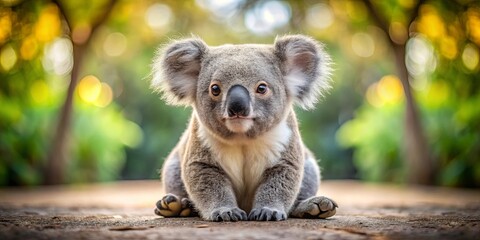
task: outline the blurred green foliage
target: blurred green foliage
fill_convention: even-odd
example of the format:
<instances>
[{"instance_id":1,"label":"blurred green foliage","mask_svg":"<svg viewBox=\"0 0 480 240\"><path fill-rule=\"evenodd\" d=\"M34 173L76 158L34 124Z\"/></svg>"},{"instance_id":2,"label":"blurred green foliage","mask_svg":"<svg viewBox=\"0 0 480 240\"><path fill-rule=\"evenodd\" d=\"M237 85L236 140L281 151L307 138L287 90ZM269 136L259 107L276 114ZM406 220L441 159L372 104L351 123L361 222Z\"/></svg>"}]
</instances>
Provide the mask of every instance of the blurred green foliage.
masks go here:
<instances>
[{"instance_id":1,"label":"blurred green foliage","mask_svg":"<svg viewBox=\"0 0 480 240\"><path fill-rule=\"evenodd\" d=\"M406 22L417 2L413 0L372 1L389 25L389 32L384 32L372 22L367 8L362 1L263 1L235 0L229 1L193 0L134 1L122 0L116 2L107 20L93 34L80 70L80 82L75 92L73 121L69 139L67 183L124 179L157 178L157 171L185 128L191 110L166 106L150 88L148 82L152 59L157 48L170 40L195 34L211 45L230 43L271 43L276 35L291 33L307 34L324 42L335 63L334 84L331 92L324 97L314 112L298 111L302 134L306 143L318 157L325 178L358 178L367 180L404 182L406 170L402 144L405 106L402 88L396 76L394 58L388 38L402 44L407 42L407 64L415 97L418 103L434 163L437 185L480 187L480 99L479 84L480 6L474 1L427 1L422 5L412 27ZM64 101L73 59L72 44L80 44L90 36L92 23L105 9L106 1L58 1L63 8L48 0L36 1L2 0L0 11L0 185L34 185L42 183L46 159L55 132L59 111ZM62 16L62 8L69 19L70 31Z\"/></svg>"},{"instance_id":2,"label":"blurred green foliage","mask_svg":"<svg viewBox=\"0 0 480 240\"><path fill-rule=\"evenodd\" d=\"M405 177L403 161L401 140L403 137L403 106L399 104L392 106L386 106L379 109L376 109L368 105L364 105L358 109L355 119L346 122L338 132L337 136L340 143L347 147L355 147L354 160L360 174L360 178L375 181L394 181L401 182Z\"/></svg>"},{"instance_id":3,"label":"blurred green foliage","mask_svg":"<svg viewBox=\"0 0 480 240\"><path fill-rule=\"evenodd\" d=\"M420 110L431 152L435 174L435 184L449 186L480 187L480 116L478 60L478 54L480 14L478 4L470 8L460 10L457 4L434 2L420 8L416 29L421 33L411 39L407 44L407 66L412 76L411 81ZM404 115L404 100L392 103L382 103L382 89L372 84L367 91L364 103L358 110L355 117L340 128L336 137L343 146L355 148L354 162L358 169L360 178L375 181L388 181L403 182L406 177L405 158L402 151L403 130L405 126ZM473 48L476 54L470 55Z\"/></svg>"}]
</instances>

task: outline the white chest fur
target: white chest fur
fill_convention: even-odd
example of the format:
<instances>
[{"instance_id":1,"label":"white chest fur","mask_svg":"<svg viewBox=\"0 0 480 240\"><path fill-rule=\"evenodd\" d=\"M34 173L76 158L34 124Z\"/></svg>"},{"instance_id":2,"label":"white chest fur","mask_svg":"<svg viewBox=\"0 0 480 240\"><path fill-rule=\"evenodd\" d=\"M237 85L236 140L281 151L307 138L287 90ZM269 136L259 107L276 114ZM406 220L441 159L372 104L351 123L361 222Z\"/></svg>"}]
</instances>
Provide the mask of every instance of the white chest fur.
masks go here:
<instances>
[{"instance_id":1,"label":"white chest fur","mask_svg":"<svg viewBox=\"0 0 480 240\"><path fill-rule=\"evenodd\" d=\"M254 139L236 139L228 142L222 141L209 133L205 129L199 128L199 135L205 145L211 149L216 162L221 166L228 176L233 186L239 207L247 211L251 209L256 189L261 179L264 170L274 165L279 159L281 154L285 149L290 139L292 132L285 120L278 124L278 125L268 132Z\"/></svg>"}]
</instances>

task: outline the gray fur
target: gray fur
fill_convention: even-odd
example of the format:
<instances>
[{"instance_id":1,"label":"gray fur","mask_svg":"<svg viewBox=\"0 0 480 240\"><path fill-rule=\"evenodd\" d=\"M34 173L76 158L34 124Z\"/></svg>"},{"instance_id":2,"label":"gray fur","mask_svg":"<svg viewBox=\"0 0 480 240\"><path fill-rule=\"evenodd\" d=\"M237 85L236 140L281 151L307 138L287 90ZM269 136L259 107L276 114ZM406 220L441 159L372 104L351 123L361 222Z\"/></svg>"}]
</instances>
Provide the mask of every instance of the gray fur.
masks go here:
<instances>
[{"instance_id":1,"label":"gray fur","mask_svg":"<svg viewBox=\"0 0 480 240\"><path fill-rule=\"evenodd\" d=\"M179 181L181 178L181 173L182 173L181 169L180 156L176 150L168 159L163 166L162 171L162 178L164 181L164 188L165 192L174 194L180 198L187 198L188 196L184 186L183 181Z\"/></svg>"},{"instance_id":2,"label":"gray fur","mask_svg":"<svg viewBox=\"0 0 480 240\"><path fill-rule=\"evenodd\" d=\"M294 217L312 216L319 211L318 218L333 216L336 205L329 198L315 197L320 179L320 173L313 156L301 140L293 107L295 103L304 108L312 108L323 91L329 88L330 59L320 44L308 37L296 35L276 38L274 45L228 45L209 47L202 40L193 38L174 42L167 46L157 57L154 63L152 87L161 92L169 104L193 106L193 113L188 128L164 164L162 178L165 191L179 197L170 199L189 198L202 217L207 220L222 221L254 220L285 220L289 214ZM244 96L242 116L227 114L227 106L230 101L229 89L238 84L249 91ZM222 90L218 95L211 92L212 85ZM262 93L256 89L261 85L268 90Z\"/></svg>"}]
</instances>

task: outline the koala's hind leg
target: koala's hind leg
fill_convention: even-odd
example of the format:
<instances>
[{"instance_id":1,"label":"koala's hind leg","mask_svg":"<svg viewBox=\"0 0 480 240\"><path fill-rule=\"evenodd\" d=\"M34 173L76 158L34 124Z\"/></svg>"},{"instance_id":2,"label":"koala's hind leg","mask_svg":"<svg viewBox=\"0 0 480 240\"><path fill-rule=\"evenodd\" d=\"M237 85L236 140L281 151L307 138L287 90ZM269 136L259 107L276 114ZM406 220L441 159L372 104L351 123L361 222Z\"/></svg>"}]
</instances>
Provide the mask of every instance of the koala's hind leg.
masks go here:
<instances>
[{"instance_id":1,"label":"koala's hind leg","mask_svg":"<svg viewBox=\"0 0 480 240\"><path fill-rule=\"evenodd\" d=\"M184 186L183 182L181 178L181 174L180 161L177 153L174 151L165 161L162 171L162 179L164 190L167 194L163 198L159 200L156 204L155 214L166 217L181 217L198 216L198 213L195 209L193 203L189 199Z\"/></svg>"},{"instance_id":2,"label":"koala's hind leg","mask_svg":"<svg viewBox=\"0 0 480 240\"><path fill-rule=\"evenodd\" d=\"M315 196L316 192L317 192L320 181L319 171L315 161L312 157L307 157L305 164L304 175L300 192L290 214L291 217L302 218L327 218L335 215L338 205L332 200L326 197L320 196Z\"/></svg>"}]
</instances>

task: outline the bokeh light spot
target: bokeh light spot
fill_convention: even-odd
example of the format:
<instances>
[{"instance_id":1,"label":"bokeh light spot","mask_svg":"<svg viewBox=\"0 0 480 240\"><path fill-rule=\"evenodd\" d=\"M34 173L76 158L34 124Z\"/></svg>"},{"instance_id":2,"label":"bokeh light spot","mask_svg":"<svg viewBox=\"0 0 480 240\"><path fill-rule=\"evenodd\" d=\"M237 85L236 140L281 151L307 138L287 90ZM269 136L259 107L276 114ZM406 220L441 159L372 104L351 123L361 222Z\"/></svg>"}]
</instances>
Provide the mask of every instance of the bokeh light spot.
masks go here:
<instances>
[{"instance_id":1,"label":"bokeh light spot","mask_svg":"<svg viewBox=\"0 0 480 240\"><path fill-rule=\"evenodd\" d=\"M77 89L80 99L95 106L100 107L106 107L112 102L113 98L113 92L110 86L106 82L101 82L96 76L92 75L88 75L81 79L77 87Z\"/></svg>"},{"instance_id":2,"label":"bokeh light spot","mask_svg":"<svg viewBox=\"0 0 480 240\"><path fill-rule=\"evenodd\" d=\"M478 66L480 58L479 53L479 49L475 45L470 43L471 44L467 44L464 49L462 55L462 59L463 63L467 69L471 70L471 71L475 70Z\"/></svg>"},{"instance_id":3,"label":"bokeh light spot","mask_svg":"<svg viewBox=\"0 0 480 240\"><path fill-rule=\"evenodd\" d=\"M97 77L96 77L92 75L89 75L82 78L77 87L79 96L84 101L88 103L93 103L97 99L100 94L102 90L102 85Z\"/></svg>"},{"instance_id":4,"label":"bokeh light spot","mask_svg":"<svg viewBox=\"0 0 480 240\"><path fill-rule=\"evenodd\" d=\"M73 47L72 43L70 39L64 38L59 38L50 44L46 45L45 50L45 54L42 62L44 69L48 72L52 72L57 75L63 75L67 74L72 70L73 64Z\"/></svg>"},{"instance_id":5,"label":"bokeh light spot","mask_svg":"<svg viewBox=\"0 0 480 240\"><path fill-rule=\"evenodd\" d=\"M416 4L417 0L399 0L398 2L402 7L407 8L411 8Z\"/></svg>"},{"instance_id":6,"label":"bokeh light spot","mask_svg":"<svg viewBox=\"0 0 480 240\"><path fill-rule=\"evenodd\" d=\"M404 24L403 23L394 21L394 22L391 23L389 27L389 35L393 42L397 43L398 44L404 44L406 41L408 37L408 33L406 28Z\"/></svg>"},{"instance_id":7,"label":"bokeh light spot","mask_svg":"<svg viewBox=\"0 0 480 240\"><path fill-rule=\"evenodd\" d=\"M396 76L392 75L387 75L383 77L377 82L371 84L367 90L366 97L368 103L375 107L381 107L388 104L396 104L402 101L404 97L403 92L403 88L400 80Z\"/></svg>"},{"instance_id":8,"label":"bokeh light spot","mask_svg":"<svg viewBox=\"0 0 480 240\"><path fill-rule=\"evenodd\" d=\"M111 87L106 83L102 82L101 85L100 91L97 97L93 103L96 106L101 107L105 107L109 105L112 101L113 97L113 93Z\"/></svg>"},{"instance_id":9,"label":"bokeh light spot","mask_svg":"<svg viewBox=\"0 0 480 240\"><path fill-rule=\"evenodd\" d=\"M72 33L72 38L73 42L77 44L81 44L85 43L88 39L91 33L91 26L87 23L81 23L83 24L79 24L74 27Z\"/></svg>"},{"instance_id":10,"label":"bokeh light spot","mask_svg":"<svg viewBox=\"0 0 480 240\"><path fill-rule=\"evenodd\" d=\"M155 30L159 30L165 28L170 22L172 18L172 11L169 6L168 6L164 4L155 3L148 8L145 15L145 20L148 26Z\"/></svg>"},{"instance_id":11,"label":"bokeh light spot","mask_svg":"<svg viewBox=\"0 0 480 240\"><path fill-rule=\"evenodd\" d=\"M417 25L418 31L424 34L432 39L436 39L444 36L446 32L445 25L443 19L439 15L437 11L434 6L427 4L423 4L420 9L420 19Z\"/></svg>"},{"instance_id":12,"label":"bokeh light spot","mask_svg":"<svg viewBox=\"0 0 480 240\"><path fill-rule=\"evenodd\" d=\"M123 34L118 32L114 32L114 33L109 34L106 38L103 45L103 48L105 52L108 56L112 56L114 57L119 56L123 54L127 47L127 40L125 36Z\"/></svg>"},{"instance_id":13,"label":"bokeh light spot","mask_svg":"<svg viewBox=\"0 0 480 240\"><path fill-rule=\"evenodd\" d=\"M321 4L316 4L311 7L307 10L306 20L307 24L315 28L320 29L324 29L329 27L333 24L334 20L334 17L333 12L330 6L326 4L320 3Z\"/></svg>"},{"instance_id":14,"label":"bokeh light spot","mask_svg":"<svg viewBox=\"0 0 480 240\"><path fill-rule=\"evenodd\" d=\"M382 77L378 84L377 88L377 92L382 101L386 103L397 103L401 100L403 99L403 89L402 85L400 81L396 76L392 75L388 75L383 77Z\"/></svg>"},{"instance_id":15,"label":"bokeh light spot","mask_svg":"<svg viewBox=\"0 0 480 240\"><path fill-rule=\"evenodd\" d=\"M429 89L428 88L430 83L430 78L427 76L417 76L415 77L410 79L409 81L409 85L415 90L419 92L425 91Z\"/></svg>"},{"instance_id":16,"label":"bokeh light spot","mask_svg":"<svg viewBox=\"0 0 480 240\"><path fill-rule=\"evenodd\" d=\"M291 11L290 6L287 2L271 1L265 2L260 2L253 8L247 11L245 15L245 25L252 33L261 35L264 34L269 34L275 29L283 26L289 22L291 17Z\"/></svg>"},{"instance_id":17,"label":"bokeh light spot","mask_svg":"<svg viewBox=\"0 0 480 240\"><path fill-rule=\"evenodd\" d=\"M375 44L374 40L370 35L366 33L361 32L359 33L355 33L352 38L351 41L351 45L354 52L356 54L361 57L367 58L373 55L375 50Z\"/></svg>"},{"instance_id":18,"label":"bokeh light spot","mask_svg":"<svg viewBox=\"0 0 480 240\"><path fill-rule=\"evenodd\" d=\"M412 38L408 40L406 47L406 65L408 70L411 75L415 77L427 74L429 74L435 70L437 65L436 58L432 44L425 38L420 35Z\"/></svg>"},{"instance_id":19,"label":"bokeh light spot","mask_svg":"<svg viewBox=\"0 0 480 240\"><path fill-rule=\"evenodd\" d=\"M0 56L0 64L5 71L9 71L16 63L18 58L16 53L14 49L13 49L11 45L6 45L1 49Z\"/></svg>"},{"instance_id":20,"label":"bokeh light spot","mask_svg":"<svg viewBox=\"0 0 480 240\"><path fill-rule=\"evenodd\" d=\"M6 11L0 11L0 44L4 43L10 35L12 30L12 12L8 10L4 10Z\"/></svg>"},{"instance_id":21,"label":"bokeh light spot","mask_svg":"<svg viewBox=\"0 0 480 240\"><path fill-rule=\"evenodd\" d=\"M38 50L38 44L36 38L33 36L27 36L22 42L20 49L20 53L21 57L25 60L30 60L34 58L35 57Z\"/></svg>"},{"instance_id":22,"label":"bokeh light spot","mask_svg":"<svg viewBox=\"0 0 480 240\"><path fill-rule=\"evenodd\" d=\"M473 8L469 8L466 15L467 15L467 20L466 24L467 30L471 40L478 45L480 45L480 8L476 7L471 7Z\"/></svg>"},{"instance_id":23,"label":"bokeh light spot","mask_svg":"<svg viewBox=\"0 0 480 240\"><path fill-rule=\"evenodd\" d=\"M451 60L454 59L457 55L458 51L457 47L457 43L456 39L450 36L444 36L440 41L440 51L442 55L446 58Z\"/></svg>"},{"instance_id":24,"label":"bokeh light spot","mask_svg":"<svg viewBox=\"0 0 480 240\"><path fill-rule=\"evenodd\" d=\"M216 16L220 18L227 18L233 15L237 10L238 6L239 6L246 0L195 0L196 4L202 8L210 10Z\"/></svg>"},{"instance_id":25,"label":"bokeh light spot","mask_svg":"<svg viewBox=\"0 0 480 240\"><path fill-rule=\"evenodd\" d=\"M61 27L61 22L59 16L59 10L55 4L49 4L41 11L40 16L36 24L35 29L35 35L38 40L42 42L47 42L51 41L55 38L60 35Z\"/></svg>"}]
</instances>

